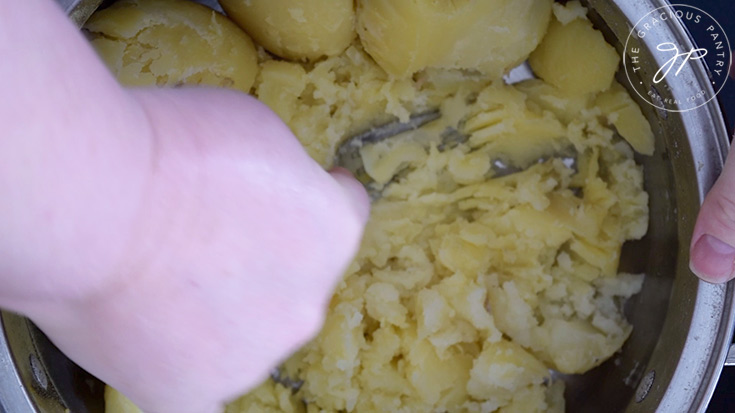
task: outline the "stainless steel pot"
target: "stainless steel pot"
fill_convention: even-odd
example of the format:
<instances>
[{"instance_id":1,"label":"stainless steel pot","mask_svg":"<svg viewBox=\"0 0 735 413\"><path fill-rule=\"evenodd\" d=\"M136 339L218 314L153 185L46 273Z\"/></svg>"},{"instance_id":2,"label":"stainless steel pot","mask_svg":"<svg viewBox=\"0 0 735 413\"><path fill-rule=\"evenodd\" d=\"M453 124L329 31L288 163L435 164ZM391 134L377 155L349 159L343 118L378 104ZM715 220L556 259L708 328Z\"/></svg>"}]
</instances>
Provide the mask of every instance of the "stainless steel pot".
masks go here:
<instances>
[{"instance_id":1,"label":"stainless steel pot","mask_svg":"<svg viewBox=\"0 0 735 413\"><path fill-rule=\"evenodd\" d=\"M647 273L642 292L627 303L626 312L635 329L621 352L603 365L584 375L567 377L567 404L569 412L701 412L705 410L726 357L732 335L735 313L733 284L713 285L698 281L688 269L688 246L699 206L721 171L729 145L721 111L715 100L696 110L680 113L660 111L641 101L640 105L656 133L656 155L639 159L645 166L646 188L650 195L651 222L647 238L624 247L621 270ZM0 405L8 412L102 412L101 383L70 362L27 319L3 312L0 316ZM635 22L655 8L667 5L666 0L587 0L591 19L621 54L627 37ZM647 51L662 41L676 41L687 49L693 44L684 26L670 18L662 29L644 38L642 78L633 80L646 82L664 61ZM669 77L664 97L684 99L702 89L712 92L705 66L696 60L694 74L686 77ZM101 0L59 0L74 19L82 20L89 10L98 7ZM619 80L626 88L629 84L623 73Z\"/></svg>"}]
</instances>

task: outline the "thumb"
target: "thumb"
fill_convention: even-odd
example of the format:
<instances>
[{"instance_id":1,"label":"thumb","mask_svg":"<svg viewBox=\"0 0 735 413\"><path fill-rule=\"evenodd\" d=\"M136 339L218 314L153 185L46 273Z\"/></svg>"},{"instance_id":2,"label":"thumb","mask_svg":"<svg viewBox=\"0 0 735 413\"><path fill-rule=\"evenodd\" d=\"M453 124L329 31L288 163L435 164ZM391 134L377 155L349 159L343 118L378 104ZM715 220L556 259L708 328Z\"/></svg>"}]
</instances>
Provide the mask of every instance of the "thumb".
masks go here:
<instances>
[{"instance_id":1,"label":"thumb","mask_svg":"<svg viewBox=\"0 0 735 413\"><path fill-rule=\"evenodd\" d=\"M690 268L697 276L706 281L716 283L726 282L735 277L735 151L730 152L723 173L719 178L706 198L700 211L693 235L690 253Z\"/></svg>"}]
</instances>

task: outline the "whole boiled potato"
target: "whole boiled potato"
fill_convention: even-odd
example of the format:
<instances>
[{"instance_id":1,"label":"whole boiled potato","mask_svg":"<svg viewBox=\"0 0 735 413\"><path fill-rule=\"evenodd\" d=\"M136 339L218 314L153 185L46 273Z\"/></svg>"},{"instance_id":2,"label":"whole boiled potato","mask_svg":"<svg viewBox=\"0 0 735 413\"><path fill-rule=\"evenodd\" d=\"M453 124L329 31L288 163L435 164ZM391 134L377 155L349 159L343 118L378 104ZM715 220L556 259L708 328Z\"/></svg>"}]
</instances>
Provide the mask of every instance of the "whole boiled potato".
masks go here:
<instances>
[{"instance_id":1,"label":"whole boiled potato","mask_svg":"<svg viewBox=\"0 0 735 413\"><path fill-rule=\"evenodd\" d=\"M91 43L121 83L130 86L175 86L181 84L198 84L232 88L248 92L254 83L258 70L257 53L253 43L246 33L224 16L204 6L185 0L121 0L93 15L84 27L92 37Z\"/></svg>"},{"instance_id":2,"label":"whole boiled potato","mask_svg":"<svg viewBox=\"0 0 735 413\"><path fill-rule=\"evenodd\" d=\"M365 49L388 73L397 77L407 77L427 67L477 70L491 76L499 78L508 70L526 59L539 43L545 32L551 16L551 0L372 0L358 0L357 31Z\"/></svg>"},{"instance_id":3,"label":"whole boiled potato","mask_svg":"<svg viewBox=\"0 0 735 413\"><path fill-rule=\"evenodd\" d=\"M347 48L355 36L354 30L355 14L353 0L219 0L221 5L228 15L255 39L257 43L278 56L293 60L311 60L326 56L337 55Z\"/></svg>"}]
</instances>

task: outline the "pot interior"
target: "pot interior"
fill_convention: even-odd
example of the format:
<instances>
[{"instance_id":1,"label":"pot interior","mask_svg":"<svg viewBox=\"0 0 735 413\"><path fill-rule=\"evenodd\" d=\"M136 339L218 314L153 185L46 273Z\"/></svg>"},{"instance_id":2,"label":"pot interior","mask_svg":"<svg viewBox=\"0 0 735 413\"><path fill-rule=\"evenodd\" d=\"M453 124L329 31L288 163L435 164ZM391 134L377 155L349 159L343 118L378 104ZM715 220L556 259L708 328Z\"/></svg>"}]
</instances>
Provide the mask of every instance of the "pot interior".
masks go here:
<instances>
[{"instance_id":1,"label":"pot interior","mask_svg":"<svg viewBox=\"0 0 735 413\"><path fill-rule=\"evenodd\" d=\"M659 110L646 103L630 90L651 124L656 136L656 155L636 159L645 169L645 187L650 196L650 221L648 235L642 240L625 244L620 264L620 271L647 274L642 291L626 303L625 312L634 327L633 333L620 352L599 367L583 375L561 376L567 383L566 398L568 411L622 412L652 411L670 405L678 410L701 411L711 395L732 333L732 286L714 286L698 281L687 268L689 239L701 200L720 172L729 143L719 107L714 101L694 111L678 113ZM103 411L103 384L65 358L31 322L4 312L0 318L12 367L26 390L10 399L13 404L23 399L39 411L49 412L64 411L95 413ZM588 0L589 18L622 56L626 39L636 20L660 5L663 0L639 2L626 1ZM657 69L655 57L644 48L642 76L633 80L646 82ZM689 41L683 25L669 25L673 36ZM689 87L709 87L709 83L702 79L688 79ZM627 87L631 86L621 67L618 73L618 82ZM687 364L700 367L698 371L686 372ZM675 91L687 86L682 84L669 85ZM10 404L8 411L27 411ZM688 383L689 388L678 388L679 383ZM705 67L698 63L705 80ZM4 342L0 335L0 352ZM688 373L687 382L680 378ZM695 335L697 344L691 347Z\"/></svg>"}]
</instances>

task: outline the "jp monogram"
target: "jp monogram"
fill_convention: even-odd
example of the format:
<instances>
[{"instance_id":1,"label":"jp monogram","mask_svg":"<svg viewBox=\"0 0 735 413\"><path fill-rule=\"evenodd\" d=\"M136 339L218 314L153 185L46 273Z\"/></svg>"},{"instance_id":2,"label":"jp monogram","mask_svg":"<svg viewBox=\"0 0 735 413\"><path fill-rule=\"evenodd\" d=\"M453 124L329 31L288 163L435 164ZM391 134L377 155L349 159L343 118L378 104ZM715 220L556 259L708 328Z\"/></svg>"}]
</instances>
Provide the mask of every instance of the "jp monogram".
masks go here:
<instances>
[{"instance_id":1,"label":"jp monogram","mask_svg":"<svg viewBox=\"0 0 735 413\"><path fill-rule=\"evenodd\" d=\"M636 92L650 104L660 109L675 112L683 112L703 106L715 97L723 87L727 79L732 57L729 41L722 27L712 16L700 9L689 5L678 4L654 9L638 21L631 31L626 41L623 62L627 77ZM650 54L643 55L642 49L647 37L652 38L656 31L666 34L665 27L679 23L684 23L706 34L697 39L702 43L695 46L684 46L679 42L683 39L672 38L649 45ZM709 78L712 88L706 88L687 96L679 96L670 89L668 80L677 77L695 76L694 66L704 62L709 71ZM646 66L649 70L641 70ZM650 70L651 65L655 70Z\"/></svg>"}]
</instances>

